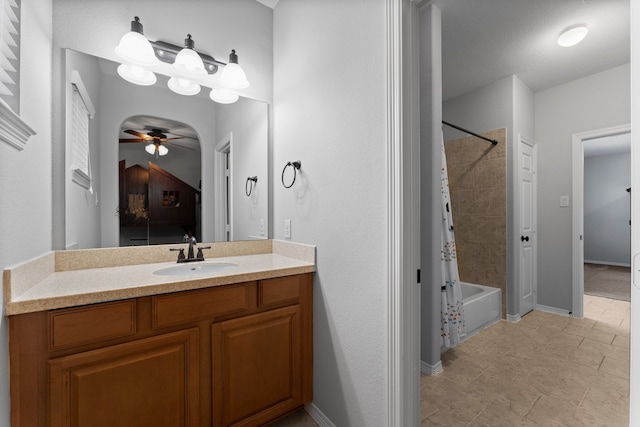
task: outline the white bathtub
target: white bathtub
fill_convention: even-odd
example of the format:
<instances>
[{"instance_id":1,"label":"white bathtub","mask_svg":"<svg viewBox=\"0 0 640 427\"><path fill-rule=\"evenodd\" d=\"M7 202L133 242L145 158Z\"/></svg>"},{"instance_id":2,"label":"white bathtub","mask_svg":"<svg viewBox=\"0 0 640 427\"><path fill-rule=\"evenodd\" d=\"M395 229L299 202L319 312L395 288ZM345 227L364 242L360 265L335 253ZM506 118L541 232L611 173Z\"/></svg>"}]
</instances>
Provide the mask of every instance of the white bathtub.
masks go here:
<instances>
[{"instance_id":1,"label":"white bathtub","mask_svg":"<svg viewBox=\"0 0 640 427\"><path fill-rule=\"evenodd\" d=\"M490 325L500 320L502 315L501 310L501 289L486 286L461 282L466 332L464 339L468 338Z\"/></svg>"}]
</instances>

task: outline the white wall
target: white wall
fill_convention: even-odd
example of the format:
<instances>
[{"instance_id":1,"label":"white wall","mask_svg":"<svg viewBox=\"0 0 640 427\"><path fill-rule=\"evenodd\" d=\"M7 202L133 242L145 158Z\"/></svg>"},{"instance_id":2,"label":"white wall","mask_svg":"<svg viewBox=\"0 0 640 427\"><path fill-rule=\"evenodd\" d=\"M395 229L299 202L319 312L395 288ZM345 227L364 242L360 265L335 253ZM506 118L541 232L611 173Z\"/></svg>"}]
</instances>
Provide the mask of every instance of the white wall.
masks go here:
<instances>
[{"instance_id":1,"label":"white wall","mask_svg":"<svg viewBox=\"0 0 640 427\"><path fill-rule=\"evenodd\" d=\"M100 112L96 110L96 114L89 124L89 144L91 171L94 193L72 181L71 160L71 102L67 102L65 116L66 122L65 127L66 143L64 176L65 174L65 217L66 231L65 246L76 249L100 247L100 212L98 195L100 191L100 145L99 120ZM96 58L68 50L65 56L66 83L64 92L67 99L71 99L72 89L70 78L72 69L78 72L94 107L100 98L100 70Z\"/></svg>"},{"instance_id":2,"label":"white wall","mask_svg":"<svg viewBox=\"0 0 640 427\"><path fill-rule=\"evenodd\" d=\"M385 426L387 417L388 349L387 275L388 271L386 177L388 160L386 156L386 78L385 0L333 0L326 2L307 0L281 0L274 12L274 162L273 167L274 193L274 237L284 238L284 219L291 219L292 240L317 245L317 271L314 283L314 403L336 426ZM284 189L279 177L287 161L302 160L302 169L292 189Z\"/></svg>"},{"instance_id":3,"label":"white wall","mask_svg":"<svg viewBox=\"0 0 640 427\"><path fill-rule=\"evenodd\" d=\"M50 100L52 88L50 76L52 68L51 59L52 35L51 0L31 0L22 2L21 20L21 118L38 133L31 137L22 152L0 142L0 237L0 265L2 269L45 253L51 249L52 220L51 215L52 190L51 185L51 141L52 111ZM8 330L3 308L3 315L0 319L0 427L9 427ZM4 300L0 295L0 301L4 309Z\"/></svg>"},{"instance_id":4,"label":"white wall","mask_svg":"<svg viewBox=\"0 0 640 427\"><path fill-rule=\"evenodd\" d=\"M630 265L630 194L625 190L630 187L631 167L630 152L586 157L584 163L584 254L585 262L591 262L616 265Z\"/></svg>"},{"instance_id":5,"label":"white wall","mask_svg":"<svg viewBox=\"0 0 640 427\"><path fill-rule=\"evenodd\" d=\"M630 68L628 64L535 93L535 137L538 148L538 304L568 311L572 311L572 208L560 208L559 203L561 195L572 195L572 134L621 125L630 124Z\"/></svg>"},{"instance_id":6,"label":"white wall","mask_svg":"<svg viewBox=\"0 0 640 427\"><path fill-rule=\"evenodd\" d=\"M231 134L231 139L232 207L231 240L247 240L252 238L269 236L268 223L268 196L269 186L268 165L266 160L268 156L268 104L253 100L242 99L233 104L217 106L215 118L216 126L216 143L220 142L226 135ZM247 194L246 178L255 176L259 177L248 197ZM261 219L264 224L264 232L261 236Z\"/></svg>"}]
</instances>

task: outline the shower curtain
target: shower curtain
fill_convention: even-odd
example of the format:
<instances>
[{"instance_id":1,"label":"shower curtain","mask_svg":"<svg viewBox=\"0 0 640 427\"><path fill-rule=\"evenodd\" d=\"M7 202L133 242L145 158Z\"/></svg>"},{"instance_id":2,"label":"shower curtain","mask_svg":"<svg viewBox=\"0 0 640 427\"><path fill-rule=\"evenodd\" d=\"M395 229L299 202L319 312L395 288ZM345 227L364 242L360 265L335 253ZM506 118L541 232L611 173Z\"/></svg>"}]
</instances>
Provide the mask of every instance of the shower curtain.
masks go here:
<instances>
[{"instance_id":1,"label":"shower curtain","mask_svg":"<svg viewBox=\"0 0 640 427\"><path fill-rule=\"evenodd\" d=\"M447 167L443 135L441 135L442 158L441 177L442 220L441 235L441 241L442 245L441 254L442 285L441 290L441 327L442 345L447 348L456 345L465 334L465 326L461 287L460 285L452 216L451 209Z\"/></svg>"}]
</instances>

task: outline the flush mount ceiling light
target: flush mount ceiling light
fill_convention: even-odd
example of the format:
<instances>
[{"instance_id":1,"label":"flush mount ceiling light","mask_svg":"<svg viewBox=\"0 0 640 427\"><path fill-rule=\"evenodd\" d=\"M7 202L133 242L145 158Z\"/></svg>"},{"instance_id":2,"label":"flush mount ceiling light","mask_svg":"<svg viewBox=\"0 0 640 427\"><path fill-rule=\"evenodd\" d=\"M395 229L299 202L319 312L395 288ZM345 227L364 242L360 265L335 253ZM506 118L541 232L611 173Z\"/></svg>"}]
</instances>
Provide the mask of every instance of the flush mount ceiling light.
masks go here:
<instances>
[{"instance_id":1,"label":"flush mount ceiling light","mask_svg":"<svg viewBox=\"0 0 640 427\"><path fill-rule=\"evenodd\" d=\"M572 27L562 32L557 41L560 46L565 47L570 47L576 45L582 41L586 37L588 30L586 26L581 25L579 26Z\"/></svg>"},{"instance_id":2,"label":"flush mount ceiling light","mask_svg":"<svg viewBox=\"0 0 640 427\"><path fill-rule=\"evenodd\" d=\"M230 90L237 90L247 88L249 84L244 71L238 64L238 57L235 50L231 51L228 64L217 60L209 55L196 51L194 42L189 33L186 38L183 47L164 41L149 41L144 36L139 18L135 17L131 24L131 31L123 36L120 43L116 48L116 52L123 62L118 68L119 75L129 82L140 85L152 85L156 83L156 76L148 67L156 67L161 62L172 64L172 71L166 72L169 76L168 87L176 93L183 95L194 95L200 92L200 85L204 83L207 75L215 74L222 66L222 71L211 93L210 98L216 102L227 103L235 102L240 96Z\"/></svg>"}]
</instances>

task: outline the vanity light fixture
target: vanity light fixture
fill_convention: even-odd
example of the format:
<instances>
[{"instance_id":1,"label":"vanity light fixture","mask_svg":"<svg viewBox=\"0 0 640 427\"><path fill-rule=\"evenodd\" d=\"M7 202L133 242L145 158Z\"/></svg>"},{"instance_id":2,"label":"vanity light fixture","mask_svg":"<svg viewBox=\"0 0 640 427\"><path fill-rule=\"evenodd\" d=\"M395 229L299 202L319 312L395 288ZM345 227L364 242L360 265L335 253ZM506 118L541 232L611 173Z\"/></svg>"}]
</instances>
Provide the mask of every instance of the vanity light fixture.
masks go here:
<instances>
[{"instance_id":1,"label":"vanity light fixture","mask_svg":"<svg viewBox=\"0 0 640 427\"><path fill-rule=\"evenodd\" d=\"M557 43L563 47L570 47L578 44L585 38L588 33L588 29L585 25L580 25L569 28L562 32L558 39Z\"/></svg>"},{"instance_id":2,"label":"vanity light fixture","mask_svg":"<svg viewBox=\"0 0 640 427\"><path fill-rule=\"evenodd\" d=\"M189 33L182 47L163 41L149 41L144 36L139 18L135 17L131 24L131 32L124 35L115 51L124 63L118 67L118 74L126 80L135 84L144 85L152 85L156 83L156 75L147 67L155 67L160 61L174 65L167 86L176 93L183 95L194 95L200 92L200 86L207 75L215 74L222 66L220 77L212 82L213 88L209 96L213 101L221 103L232 103L238 100L239 96L233 91L247 88L249 84L244 71L238 64L238 57L235 50L231 51L228 64L217 60L209 55L196 51L193 39ZM124 47L130 44L136 45L136 49Z\"/></svg>"},{"instance_id":3,"label":"vanity light fixture","mask_svg":"<svg viewBox=\"0 0 640 427\"><path fill-rule=\"evenodd\" d=\"M167 154L168 154L169 149L165 146L156 141L145 146L145 151L150 154L156 156L154 157L158 158L158 156L163 156Z\"/></svg>"},{"instance_id":4,"label":"vanity light fixture","mask_svg":"<svg viewBox=\"0 0 640 427\"><path fill-rule=\"evenodd\" d=\"M228 90L223 89L219 89L213 88L210 93L210 98L214 101L223 104L228 104L236 102L239 98L239 95L235 93Z\"/></svg>"},{"instance_id":5,"label":"vanity light fixture","mask_svg":"<svg viewBox=\"0 0 640 427\"><path fill-rule=\"evenodd\" d=\"M243 89L248 87L249 83L243 69L238 64L238 57L233 49L229 57L229 63L224 68L221 73L220 80L221 84L231 89Z\"/></svg>"},{"instance_id":6,"label":"vanity light fixture","mask_svg":"<svg viewBox=\"0 0 640 427\"><path fill-rule=\"evenodd\" d=\"M121 39L119 44L115 49L116 54L124 61L117 69L118 74L124 79L132 83L140 85L152 85L156 83L156 77L154 73L144 68L146 67L157 65L159 62L150 43L143 35L143 27L137 15L131 23L131 31L125 34Z\"/></svg>"}]
</instances>

